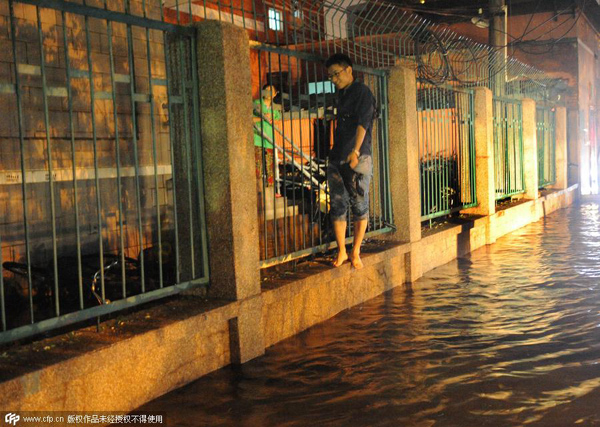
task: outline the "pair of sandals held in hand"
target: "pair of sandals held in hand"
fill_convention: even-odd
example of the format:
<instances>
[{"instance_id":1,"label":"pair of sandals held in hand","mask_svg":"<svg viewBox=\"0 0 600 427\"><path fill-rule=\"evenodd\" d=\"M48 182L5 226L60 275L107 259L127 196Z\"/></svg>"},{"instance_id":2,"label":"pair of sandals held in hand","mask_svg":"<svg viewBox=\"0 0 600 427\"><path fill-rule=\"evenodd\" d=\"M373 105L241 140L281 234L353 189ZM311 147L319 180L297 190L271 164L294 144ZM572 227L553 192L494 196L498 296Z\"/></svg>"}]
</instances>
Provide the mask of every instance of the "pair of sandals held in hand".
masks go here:
<instances>
[{"instance_id":1,"label":"pair of sandals held in hand","mask_svg":"<svg viewBox=\"0 0 600 427\"><path fill-rule=\"evenodd\" d=\"M360 184L363 178L362 174L356 172L351 168L349 163L345 163L340 166L339 170L341 175L343 179L344 185L350 196L351 197L356 197L357 195L361 197L364 196L364 190Z\"/></svg>"}]
</instances>

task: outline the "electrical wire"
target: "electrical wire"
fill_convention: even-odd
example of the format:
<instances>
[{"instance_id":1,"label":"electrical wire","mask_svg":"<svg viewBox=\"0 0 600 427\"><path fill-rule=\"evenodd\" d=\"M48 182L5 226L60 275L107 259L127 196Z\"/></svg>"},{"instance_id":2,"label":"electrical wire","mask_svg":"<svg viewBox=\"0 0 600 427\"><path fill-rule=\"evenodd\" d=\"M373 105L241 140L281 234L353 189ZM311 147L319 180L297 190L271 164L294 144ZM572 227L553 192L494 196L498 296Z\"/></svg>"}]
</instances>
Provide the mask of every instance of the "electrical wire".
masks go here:
<instances>
[{"instance_id":1,"label":"electrical wire","mask_svg":"<svg viewBox=\"0 0 600 427\"><path fill-rule=\"evenodd\" d=\"M583 0L583 2L578 15L571 26L560 36L550 41L550 47L546 51L542 52L536 52L528 51L521 46L517 45L516 47L524 52L528 54L537 55L545 55L551 52L558 43L559 42L566 37L569 32L574 28L583 14L586 6L587 0ZM549 34L548 32L532 40L528 40L527 42L536 41L540 39L544 35ZM562 23L567 22L566 20ZM555 29L559 27L557 26Z\"/></svg>"},{"instance_id":2,"label":"electrical wire","mask_svg":"<svg viewBox=\"0 0 600 427\"><path fill-rule=\"evenodd\" d=\"M504 45L498 46L494 46L494 49L499 51L503 49L511 46L512 44L521 42L528 35L540 27L544 25L548 22L562 15L573 7L573 5L570 5L558 11L552 16L541 23L530 29L528 29L529 25L526 28L522 35L518 37L516 37L506 31L495 29L492 31L496 31L506 35L512 39L511 41ZM557 25L557 27L547 31L544 35L555 30L555 29L564 24L562 23ZM410 10L414 11L419 8L410 8L402 7L402 9ZM534 16L535 12L531 14L530 20ZM577 6L577 0L573 3ZM456 16L462 16L461 14Z\"/></svg>"},{"instance_id":3,"label":"electrical wire","mask_svg":"<svg viewBox=\"0 0 600 427\"><path fill-rule=\"evenodd\" d=\"M538 9L541 3L541 0L537 0L533 13L530 16L527 24L523 32L523 34L526 34L529 27L534 17L534 16ZM522 38L525 36L523 35L520 37Z\"/></svg>"},{"instance_id":4,"label":"electrical wire","mask_svg":"<svg viewBox=\"0 0 600 427\"><path fill-rule=\"evenodd\" d=\"M538 28L553 19L561 15L566 11L572 7L572 5L567 8L562 9L555 14L551 17L529 30L523 32L523 34L506 45L502 46L498 46L490 47L490 49L485 51L482 56L478 57L471 58L472 61L480 61L484 60L490 56L502 50L507 47L511 47L518 46L518 43L520 43L526 35L530 34ZM551 29L543 33L535 39L536 40L554 31L559 28L563 25L569 21L564 21ZM583 8L580 8L580 12L578 16L572 26L567 31L563 36L564 37L575 26L577 21L583 12ZM584 5L587 0L583 0L583 7ZM511 35L503 31L505 33L510 36Z\"/></svg>"}]
</instances>

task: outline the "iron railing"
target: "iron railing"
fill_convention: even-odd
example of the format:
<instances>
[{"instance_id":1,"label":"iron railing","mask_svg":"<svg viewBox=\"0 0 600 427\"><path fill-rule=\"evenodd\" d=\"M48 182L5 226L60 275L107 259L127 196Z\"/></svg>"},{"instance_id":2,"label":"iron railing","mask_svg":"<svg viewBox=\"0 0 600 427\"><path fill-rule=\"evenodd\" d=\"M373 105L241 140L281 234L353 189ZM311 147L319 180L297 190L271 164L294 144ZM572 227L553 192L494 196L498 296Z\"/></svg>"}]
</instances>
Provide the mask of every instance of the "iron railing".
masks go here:
<instances>
[{"instance_id":1,"label":"iron railing","mask_svg":"<svg viewBox=\"0 0 600 427\"><path fill-rule=\"evenodd\" d=\"M553 107L536 106L537 149L538 157L538 185L540 189L552 185L556 182L556 171L555 167L556 161L556 155L555 151L556 147L555 124L555 111Z\"/></svg>"},{"instance_id":2,"label":"iron railing","mask_svg":"<svg viewBox=\"0 0 600 427\"><path fill-rule=\"evenodd\" d=\"M519 100L493 97L493 123L495 185L496 201L525 192L524 182L523 153L522 105Z\"/></svg>"},{"instance_id":3,"label":"iron railing","mask_svg":"<svg viewBox=\"0 0 600 427\"><path fill-rule=\"evenodd\" d=\"M417 108L421 201L421 220L427 220L446 215L476 205L475 152L474 129L474 92L469 89L463 89L450 86L439 87L425 82L419 82L417 89Z\"/></svg>"},{"instance_id":4,"label":"iron railing","mask_svg":"<svg viewBox=\"0 0 600 427\"><path fill-rule=\"evenodd\" d=\"M255 95L255 149L257 165L257 183L261 266L266 267L322 251L335 246L329 215L329 194L326 169L328 155L333 143L333 130L335 126L334 103L336 95L334 85L328 80L323 58L314 54L255 42L253 48L256 65L253 84ZM367 85L375 96L379 113L373 124L372 139L374 170L370 188L370 217L367 236L392 231L391 201L389 182L387 123L387 77L385 72L355 65L355 77ZM265 85L275 88L279 92L269 107L260 107L260 91ZM348 227L347 241L352 239L352 229Z\"/></svg>"},{"instance_id":5,"label":"iron railing","mask_svg":"<svg viewBox=\"0 0 600 427\"><path fill-rule=\"evenodd\" d=\"M5 126L0 127L0 189L3 195L3 220L0 228L2 273L0 277L0 344L176 293L191 286L208 284L208 274L198 118L198 91L195 38L188 28L177 25L177 15L168 20L160 3L132 0L118 2L86 0L76 3L57 0L3 1L2 15L9 28L0 38L6 48L1 64L6 72L0 75L0 98Z\"/></svg>"}]
</instances>

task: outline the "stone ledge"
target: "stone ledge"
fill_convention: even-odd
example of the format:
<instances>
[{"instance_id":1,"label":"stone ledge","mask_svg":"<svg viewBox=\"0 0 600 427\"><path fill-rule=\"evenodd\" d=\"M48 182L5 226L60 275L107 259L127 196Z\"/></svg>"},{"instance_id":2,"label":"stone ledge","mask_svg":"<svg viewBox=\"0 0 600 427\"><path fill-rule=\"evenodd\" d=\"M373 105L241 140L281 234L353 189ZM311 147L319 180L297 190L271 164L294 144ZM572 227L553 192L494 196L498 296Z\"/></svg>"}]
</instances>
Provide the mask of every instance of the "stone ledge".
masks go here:
<instances>
[{"instance_id":1,"label":"stone ledge","mask_svg":"<svg viewBox=\"0 0 600 427\"><path fill-rule=\"evenodd\" d=\"M535 200L526 200L514 206L496 212L488 217L475 218L470 224L458 224L422 238L423 251L421 256L422 270L425 273L456 258L488 244L493 244L496 239L516 230L549 214L556 210L570 205L577 196L578 184L565 189L554 191Z\"/></svg>"},{"instance_id":2,"label":"stone ledge","mask_svg":"<svg viewBox=\"0 0 600 427\"><path fill-rule=\"evenodd\" d=\"M0 410L38 411L42 409L49 411L128 411L173 389L229 363L228 321L238 315L239 304L222 301L209 301L199 298L182 297L165 301L162 305L149 308L103 323L99 332L93 326L63 335L45 339L10 349L3 354L0 365Z\"/></svg>"},{"instance_id":3,"label":"stone ledge","mask_svg":"<svg viewBox=\"0 0 600 427\"><path fill-rule=\"evenodd\" d=\"M333 268L329 265L324 265L325 261L309 263L302 271L285 279L285 283L263 287L263 326L266 346L271 346L284 339L299 333L318 323L329 319L344 310L371 299L396 286L400 286L406 281L405 256L409 253L412 245L405 243L374 253L365 253L363 257L364 269L354 270L349 262L338 268Z\"/></svg>"}]
</instances>

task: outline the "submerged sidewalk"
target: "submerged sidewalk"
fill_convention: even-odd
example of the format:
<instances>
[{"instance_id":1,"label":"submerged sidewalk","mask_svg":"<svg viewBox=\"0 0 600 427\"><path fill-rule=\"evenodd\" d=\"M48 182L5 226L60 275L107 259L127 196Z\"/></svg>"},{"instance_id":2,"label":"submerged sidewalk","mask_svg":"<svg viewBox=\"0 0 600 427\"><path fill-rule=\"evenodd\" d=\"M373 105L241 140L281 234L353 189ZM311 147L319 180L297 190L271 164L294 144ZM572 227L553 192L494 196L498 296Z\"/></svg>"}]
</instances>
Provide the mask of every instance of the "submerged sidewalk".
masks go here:
<instances>
[{"instance_id":1,"label":"submerged sidewalk","mask_svg":"<svg viewBox=\"0 0 600 427\"><path fill-rule=\"evenodd\" d=\"M492 245L475 251L424 274L415 284L398 287L270 348L265 356L238 367L225 368L140 407L137 411L163 411L171 424L183 427L248 425L253 426L455 426L541 426L600 425L600 412L597 405L600 394L598 320L600 261L596 255L600 220L600 203L584 203L561 211L503 237Z\"/></svg>"}]
</instances>

